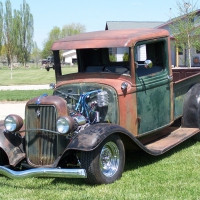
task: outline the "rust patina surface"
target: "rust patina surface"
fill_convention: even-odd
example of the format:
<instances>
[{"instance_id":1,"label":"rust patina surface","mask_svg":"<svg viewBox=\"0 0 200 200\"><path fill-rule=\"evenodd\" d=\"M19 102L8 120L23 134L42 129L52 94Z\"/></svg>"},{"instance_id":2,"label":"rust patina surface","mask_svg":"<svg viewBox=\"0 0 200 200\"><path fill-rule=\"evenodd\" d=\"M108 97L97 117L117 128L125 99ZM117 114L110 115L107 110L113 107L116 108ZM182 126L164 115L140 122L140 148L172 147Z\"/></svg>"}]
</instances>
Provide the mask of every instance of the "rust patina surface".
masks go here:
<instances>
[{"instance_id":1,"label":"rust patina surface","mask_svg":"<svg viewBox=\"0 0 200 200\"><path fill-rule=\"evenodd\" d=\"M57 108L58 116L65 116L67 113L67 108L66 103L63 98L58 97L54 96L48 96L46 97L45 97L40 100L40 104L45 105L53 105ZM30 105L36 105L36 103L39 97L36 97L32 99L27 102L26 107Z\"/></svg>"},{"instance_id":2,"label":"rust patina surface","mask_svg":"<svg viewBox=\"0 0 200 200\"><path fill-rule=\"evenodd\" d=\"M25 153L23 147L23 134L11 134L4 131L5 129L4 125L4 121L0 121L0 148L2 148L5 152L7 155L8 160L10 164L10 165L14 166L18 163L23 159L25 158ZM24 127L21 128L24 129Z\"/></svg>"},{"instance_id":3,"label":"rust patina surface","mask_svg":"<svg viewBox=\"0 0 200 200\"><path fill-rule=\"evenodd\" d=\"M77 35L71 36L64 39L62 39L54 43L52 47L52 50L65 50L74 49L93 48L114 47L127 47L134 46L136 42L143 40L145 40L169 36L169 32L163 29L135 29L133 30L113 30L101 31L84 33Z\"/></svg>"}]
</instances>

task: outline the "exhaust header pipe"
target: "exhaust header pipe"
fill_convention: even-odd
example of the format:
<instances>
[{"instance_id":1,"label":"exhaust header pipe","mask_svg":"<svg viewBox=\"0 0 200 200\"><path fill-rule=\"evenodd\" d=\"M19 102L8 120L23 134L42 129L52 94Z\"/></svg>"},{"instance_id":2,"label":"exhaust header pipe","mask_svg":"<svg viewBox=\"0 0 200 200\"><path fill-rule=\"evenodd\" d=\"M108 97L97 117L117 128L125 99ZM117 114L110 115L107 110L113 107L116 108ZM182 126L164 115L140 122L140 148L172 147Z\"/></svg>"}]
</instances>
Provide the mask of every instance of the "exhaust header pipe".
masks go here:
<instances>
[{"instance_id":1,"label":"exhaust header pipe","mask_svg":"<svg viewBox=\"0 0 200 200\"><path fill-rule=\"evenodd\" d=\"M55 177L64 178L87 178L87 175L85 169L66 169L48 168L35 168L22 171L15 171L7 168L3 166L0 166L0 174L1 174L12 179L21 179L33 177L46 177L57 178Z\"/></svg>"}]
</instances>

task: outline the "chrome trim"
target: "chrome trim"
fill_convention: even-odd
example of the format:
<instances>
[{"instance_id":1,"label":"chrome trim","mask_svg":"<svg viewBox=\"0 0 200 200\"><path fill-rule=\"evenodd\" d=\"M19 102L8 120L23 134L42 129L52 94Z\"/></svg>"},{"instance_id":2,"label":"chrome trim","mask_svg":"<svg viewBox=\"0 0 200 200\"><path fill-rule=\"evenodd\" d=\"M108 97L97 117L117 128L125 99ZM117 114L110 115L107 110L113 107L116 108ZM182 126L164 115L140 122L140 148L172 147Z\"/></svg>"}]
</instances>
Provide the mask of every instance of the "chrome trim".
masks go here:
<instances>
[{"instance_id":1,"label":"chrome trim","mask_svg":"<svg viewBox=\"0 0 200 200\"><path fill-rule=\"evenodd\" d=\"M61 135L63 134L60 134L60 133L56 131L52 131L47 129L30 129L26 130L18 131L19 133L22 132L26 132L39 131L43 131L52 133L56 134Z\"/></svg>"},{"instance_id":2,"label":"chrome trim","mask_svg":"<svg viewBox=\"0 0 200 200\"><path fill-rule=\"evenodd\" d=\"M50 177L55 178L53 177L66 178L87 178L87 175L85 169L67 169L49 168L35 168L27 170L21 171L15 171L7 168L3 166L0 166L0 174L1 174L12 179L21 179L33 177Z\"/></svg>"}]
</instances>

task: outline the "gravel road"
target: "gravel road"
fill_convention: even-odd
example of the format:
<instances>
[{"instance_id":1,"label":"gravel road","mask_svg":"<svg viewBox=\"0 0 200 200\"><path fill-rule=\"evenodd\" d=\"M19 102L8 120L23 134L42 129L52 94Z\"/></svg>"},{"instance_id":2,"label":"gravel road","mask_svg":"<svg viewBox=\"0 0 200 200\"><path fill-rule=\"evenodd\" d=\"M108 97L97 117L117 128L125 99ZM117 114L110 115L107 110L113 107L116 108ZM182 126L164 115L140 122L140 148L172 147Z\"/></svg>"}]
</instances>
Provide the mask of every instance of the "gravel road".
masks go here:
<instances>
[{"instance_id":1,"label":"gravel road","mask_svg":"<svg viewBox=\"0 0 200 200\"><path fill-rule=\"evenodd\" d=\"M0 101L0 120L4 120L7 115L12 114L16 114L20 116L24 119L25 112L25 108L26 102L22 102L16 101L17 102L4 101ZM21 85L19 86L0 86L0 93L1 95L1 90L32 90L45 89L49 89L49 85Z\"/></svg>"}]
</instances>

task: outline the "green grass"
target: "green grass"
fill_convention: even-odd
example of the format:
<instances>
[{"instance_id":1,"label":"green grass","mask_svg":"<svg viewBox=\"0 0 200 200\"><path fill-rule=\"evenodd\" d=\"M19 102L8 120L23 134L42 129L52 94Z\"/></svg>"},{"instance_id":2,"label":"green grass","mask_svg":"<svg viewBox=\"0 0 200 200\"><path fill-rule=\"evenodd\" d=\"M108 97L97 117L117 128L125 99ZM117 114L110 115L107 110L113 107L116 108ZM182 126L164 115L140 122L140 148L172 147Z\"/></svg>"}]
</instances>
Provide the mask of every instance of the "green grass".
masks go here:
<instances>
[{"instance_id":1,"label":"green grass","mask_svg":"<svg viewBox=\"0 0 200 200\"><path fill-rule=\"evenodd\" d=\"M0 86L21 85L37 85L44 84L55 83L55 71L51 69L48 73L45 69L41 69L38 67L34 67L26 69L22 67L13 69L12 74L13 78L11 80L10 77L10 70L6 67L1 67L0 70ZM50 96L52 94L53 90L35 90L25 91L19 90L15 91L9 90L7 91L0 91L0 101L25 101L37 96L39 96L44 93L46 93ZM71 67L67 66L69 67L64 67L62 68L63 74L67 74L77 72L77 67Z\"/></svg>"},{"instance_id":2,"label":"green grass","mask_svg":"<svg viewBox=\"0 0 200 200\"><path fill-rule=\"evenodd\" d=\"M159 157L154 157L142 152L135 152L127 155L126 161L125 170L121 179L112 184L93 186L85 184L83 179L72 179L50 178L31 178L23 180L12 180L2 176L0 176L0 199L20 199L34 200L39 199L60 200L73 199L108 200L116 199L139 200L150 200L148 199L159 200L163 199L165 200L200 199L200 189L199 185L200 179L200 143L192 140L189 140L167 153Z\"/></svg>"},{"instance_id":3,"label":"green grass","mask_svg":"<svg viewBox=\"0 0 200 200\"><path fill-rule=\"evenodd\" d=\"M11 70L7 69L9 68L2 67L4 68L0 68L0 86L19 85L33 85L48 84L52 82L55 82L55 71L52 69L49 70L51 71L46 71L45 69L41 69L38 67L26 68L26 69L21 67L19 68L14 68L12 71L12 80L11 77ZM71 67L67 66L69 67L64 67L62 68L63 74L72 73L77 72L77 67Z\"/></svg>"},{"instance_id":4,"label":"green grass","mask_svg":"<svg viewBox=\"0 0 200 200\"><path fill-rule=\"evenodd\" d=\"M0 101L26 101L38 96L43 95L41 94L47 93L48 95L52 95L53 91L54 90L48 89L50 90L45 89L47 90L25 90L27 91L20 90L16 90L10 91L12 90L4 91L0 91Z\"/></svg>"}]
</instances>

